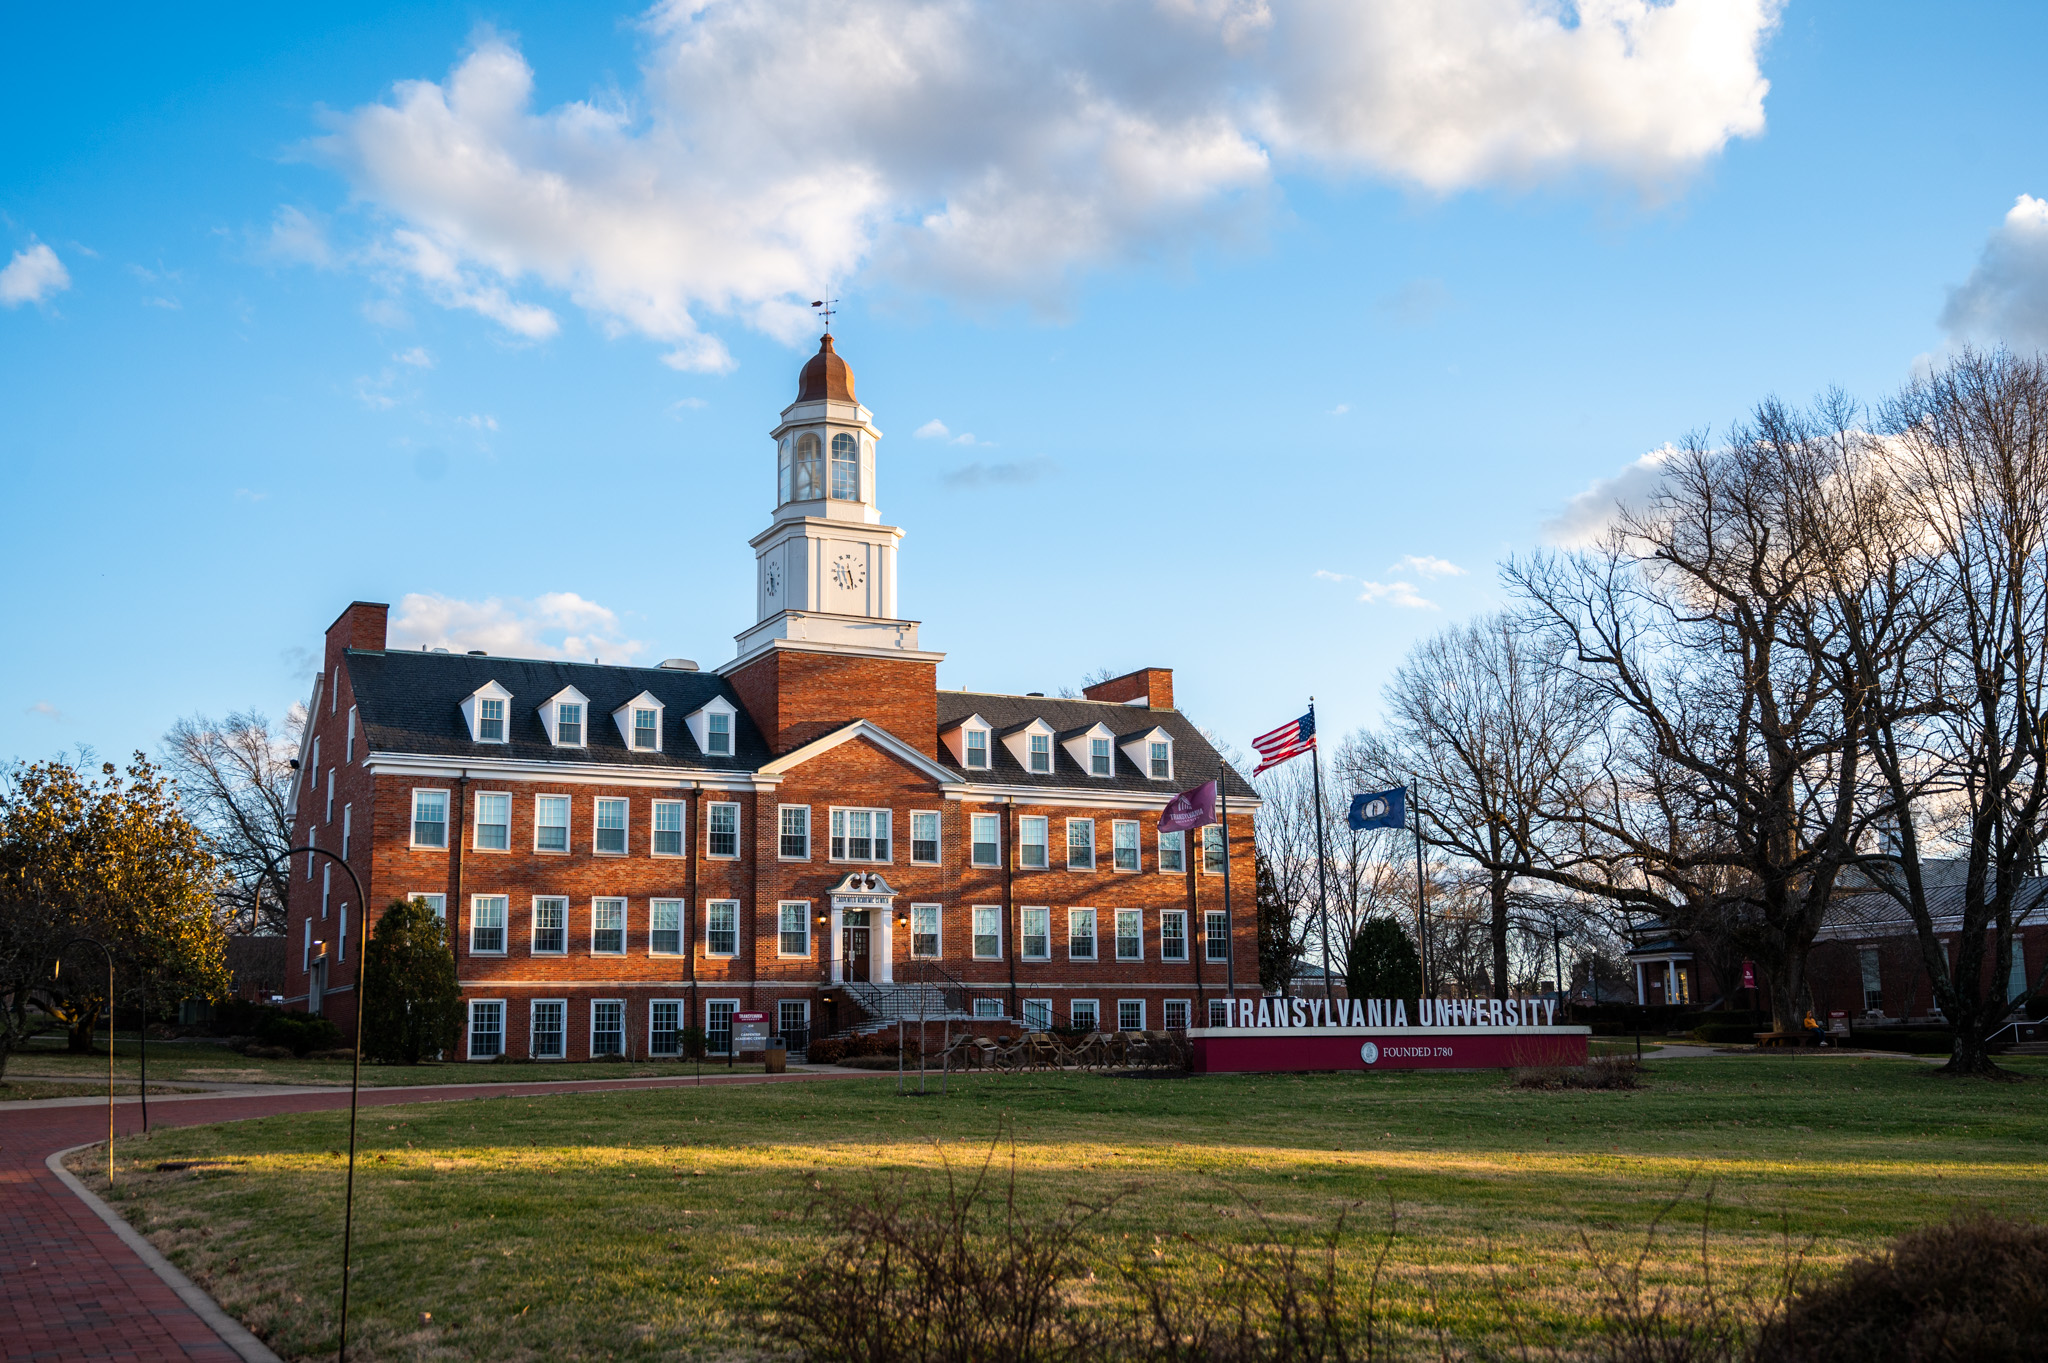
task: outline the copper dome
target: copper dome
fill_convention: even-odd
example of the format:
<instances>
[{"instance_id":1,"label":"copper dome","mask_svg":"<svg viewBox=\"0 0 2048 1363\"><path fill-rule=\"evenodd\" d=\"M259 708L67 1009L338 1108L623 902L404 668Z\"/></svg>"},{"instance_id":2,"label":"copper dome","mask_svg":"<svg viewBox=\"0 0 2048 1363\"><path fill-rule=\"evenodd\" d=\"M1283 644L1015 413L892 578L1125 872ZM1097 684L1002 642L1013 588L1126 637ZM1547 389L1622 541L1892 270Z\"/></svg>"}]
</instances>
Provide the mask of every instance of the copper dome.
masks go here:
<instances>
[{"instance_id":1,"label":"copper dome","mask_svg":"<svg viewBox=\"0 0 2048 1363\"><path fill-rule=\"evenodd\" d=\"M832 335L827 333L821 337L820 350L803 367L800 373L797 401L803 402L829 399L855 403L854 376L845 361L834 350Z\"/></svg>"}]
</instances>

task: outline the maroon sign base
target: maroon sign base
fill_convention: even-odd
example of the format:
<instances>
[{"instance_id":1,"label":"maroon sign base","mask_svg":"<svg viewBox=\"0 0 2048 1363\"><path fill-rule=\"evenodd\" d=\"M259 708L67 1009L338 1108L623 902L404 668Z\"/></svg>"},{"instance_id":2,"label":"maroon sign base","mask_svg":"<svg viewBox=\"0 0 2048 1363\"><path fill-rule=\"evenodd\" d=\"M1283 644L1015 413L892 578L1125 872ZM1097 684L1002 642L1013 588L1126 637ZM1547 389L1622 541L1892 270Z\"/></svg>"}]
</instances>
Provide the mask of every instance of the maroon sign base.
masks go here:
<instances>
[{"instance_id":1,"label":"maroon sign base","mask_svg":"<svg viewBox=\"0 0 2048 1363\"><path fill-rule=\"evenodd\" d=\"M1189 1031L1195 1072L1216 1073L1414 1069L1474 1069L1586 1064L1588 1056L1589 1027L1426 1027L1374 1030L1342 1028L1276 1029L1246 1028L1198 1028Z\"/></svg>"}]
</instances>

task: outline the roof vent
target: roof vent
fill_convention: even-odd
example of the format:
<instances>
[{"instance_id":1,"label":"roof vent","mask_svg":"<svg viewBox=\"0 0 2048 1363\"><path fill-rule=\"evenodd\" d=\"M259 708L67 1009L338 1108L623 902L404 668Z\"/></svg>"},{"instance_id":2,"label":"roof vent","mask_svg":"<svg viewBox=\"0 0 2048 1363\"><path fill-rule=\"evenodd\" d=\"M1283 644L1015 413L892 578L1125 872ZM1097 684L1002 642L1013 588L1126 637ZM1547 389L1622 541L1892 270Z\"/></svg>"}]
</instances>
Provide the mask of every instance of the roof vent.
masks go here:
<instances>
[{"instance_id":1,"label":"roof vent","mask_svg":"<svg viewBox=\"0 0 2048 1363\"><path fill-rule=\"evenodd\" d=\"M692 672L699 671L698 665L694 660L677 657L663 660L659 665L662 669Z\"/></svg>"},{"instance_id":2,"label":"roof vent","mask_svg":"<svg viewBox=\"0 0 2048 1363\"><path fill-rule=\"evenodd\" d=\"M1043 698L1046 693L1040 692L1026 692L1026 698Z\"/></svg>"},{"instance_id":3,"label":"roof vent","mask_svg":"<svg viewBox=\"0 0 2048 1363\"><path fill-rule=\"evenodd\" d=\"M467 656L488 656L486 650L479 649L467 651Z\"/></svg>"},{"instance_id":4,"label":"roof vent","mask_svg":"<svg viewBox=\"0 0 2048 1363\"><path fill-rule=\"evenodd\" d=\"M449 654L450 650L444 647L434 647L430 652L442 654Z\"/></svg>"}]
</instances>

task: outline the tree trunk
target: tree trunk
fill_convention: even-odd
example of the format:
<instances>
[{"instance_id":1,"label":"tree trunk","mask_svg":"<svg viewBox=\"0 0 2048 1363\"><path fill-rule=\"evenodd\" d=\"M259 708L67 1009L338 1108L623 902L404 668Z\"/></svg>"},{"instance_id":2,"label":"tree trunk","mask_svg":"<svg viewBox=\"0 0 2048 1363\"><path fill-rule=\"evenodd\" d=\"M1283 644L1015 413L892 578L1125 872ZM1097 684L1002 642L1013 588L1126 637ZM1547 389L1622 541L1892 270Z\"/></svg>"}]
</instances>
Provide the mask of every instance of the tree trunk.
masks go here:
<instances>
[{"instance_id":1,"label":"tree trunk","mask_svg":"<svg viewBox=\"0 0 2048 1363\"><path fill-rule=\"evenodd\" d=\"M1509 996L1509 957L1508 953L1509 919L1508 880L1496 874L1490 882L1491 911L1490 932L1492 952L1492 994L1494 998L1504 1000Z\"/></svg>"},{"instance_id":2,"label":"tree trunk","mask_svg":"<svg viewBox=\"0 0 2048 1363\"><path fill-rule=\"evenodd\" d=\"M1936 1072L1959 1077L1996 1078L2013 1078L2013 1073L1997 1065L1986 1043L1974 1033L1981 1031L1980 1027L1957 1024L1950 1062Z\"/></svg>"},{"instance_id":3,"label":"tree trunk","mask_svg":"<svg viewBox=\"0 0 2048 1363\"><path fill-rule=\"evenodd\" d=\"M99 1013L98 1009L81 1009L73 1016L67 1031L67 1051L72 1054L95 1054L94 1035ZM111 1027L110 1023L110 1043L111 1047Z\"/></svg>"},{"instance_id":4,"label":"tree trunk","mask_svg":"<svg viewBox=\"0 0 2048 1363\"><path fill-rule=\"evenodd\" d=\"M1803 960L1794 957L1788 952L1785 959L1767 964L1764 971L1771 987L1771 1009L1774 1030L1800 1036L1804 1031L1804 1014L1800 1006L1804 983Z\"/></svg>"}]
</instances>

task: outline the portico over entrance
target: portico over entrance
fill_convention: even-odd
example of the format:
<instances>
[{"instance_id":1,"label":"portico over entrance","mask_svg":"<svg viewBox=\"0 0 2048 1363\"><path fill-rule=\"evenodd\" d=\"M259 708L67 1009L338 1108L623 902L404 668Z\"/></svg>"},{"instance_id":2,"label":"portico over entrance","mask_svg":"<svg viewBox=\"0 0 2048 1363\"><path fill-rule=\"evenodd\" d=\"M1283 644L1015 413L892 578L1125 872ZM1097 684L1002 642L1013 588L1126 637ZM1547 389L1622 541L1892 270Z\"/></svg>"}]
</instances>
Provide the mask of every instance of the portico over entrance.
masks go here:
<instances>
[{"instance_id":1,"label":"portico over entrance","mask_svg":"<svg viewBox=\"0 0 2048 1363\"><path fill-rule=\"evenodd\" d=\"M829 891L832 952L830 980L834 983L893 983L893 906L896 892L879 872L849 872Z\"/></svg>"}]
</instances>

